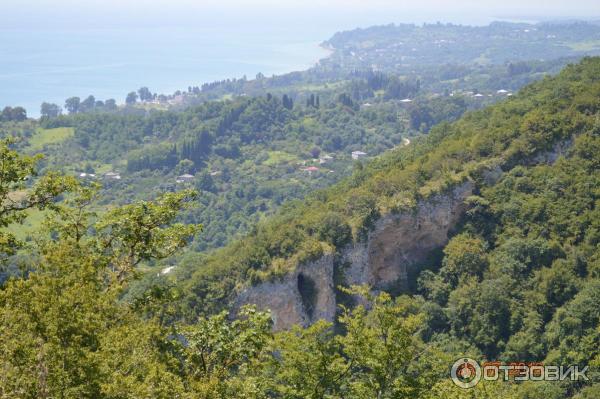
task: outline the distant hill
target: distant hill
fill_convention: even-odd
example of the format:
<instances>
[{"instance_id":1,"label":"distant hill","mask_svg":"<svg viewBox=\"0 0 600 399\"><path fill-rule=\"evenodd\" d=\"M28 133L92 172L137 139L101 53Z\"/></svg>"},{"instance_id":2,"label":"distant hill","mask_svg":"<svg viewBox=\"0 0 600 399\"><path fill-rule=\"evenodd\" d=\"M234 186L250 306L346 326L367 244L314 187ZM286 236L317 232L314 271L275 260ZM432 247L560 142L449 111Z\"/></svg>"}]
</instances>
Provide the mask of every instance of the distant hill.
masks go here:
<instances>
[{"instance_id":1,"label":"distant hill","mask_svg":"<svg viewBox=\"0 0 600 399\"><path fill-rule=\"evenodd\" d=\"M332 38L324 42L324 46L333 49L333 53L326 63L336 65L341 65L343 69L370 68L386 71L410 70L416 67L447 64L462 65L489 65L530 60L548 60L557 58L600 54L600 26L587 22L576 21L572 22L530 24L522 23L494 22L487 26L478 27L447 24L427 24L420 26L408 24L378 26L336 33Z\"/></svg>"}]
</instances>

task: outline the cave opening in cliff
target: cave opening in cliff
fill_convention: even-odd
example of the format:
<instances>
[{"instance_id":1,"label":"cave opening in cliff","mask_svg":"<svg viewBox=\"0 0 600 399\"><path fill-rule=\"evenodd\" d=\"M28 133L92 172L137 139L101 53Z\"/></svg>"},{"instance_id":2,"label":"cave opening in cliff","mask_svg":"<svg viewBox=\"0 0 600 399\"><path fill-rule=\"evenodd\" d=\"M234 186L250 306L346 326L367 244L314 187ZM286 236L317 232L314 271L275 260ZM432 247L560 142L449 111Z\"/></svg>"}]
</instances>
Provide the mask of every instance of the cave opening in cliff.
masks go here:
<instances>
[{"instance_id":1,"label":"cave opening in cliff","mask_svg":"<svg viewBox=\"0 0 600 399\"><path fill-rule=\"evenodd\" d=\"M313 315L315 309L318 290L315 283L312 278L308 277L301 273L299 273L297 279L297 287L299 292L303 307L308 317L312 319Z\"/></svg>"}]
</instances>

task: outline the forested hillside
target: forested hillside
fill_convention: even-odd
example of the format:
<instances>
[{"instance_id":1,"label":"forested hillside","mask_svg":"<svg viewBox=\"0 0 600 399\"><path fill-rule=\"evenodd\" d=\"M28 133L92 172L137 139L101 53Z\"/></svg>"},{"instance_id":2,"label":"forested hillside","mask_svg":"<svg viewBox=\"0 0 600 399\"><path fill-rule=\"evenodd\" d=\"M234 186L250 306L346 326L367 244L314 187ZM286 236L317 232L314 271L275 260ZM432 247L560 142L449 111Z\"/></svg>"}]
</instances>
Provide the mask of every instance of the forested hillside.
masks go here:
<instances>
[{"instance_id":1,"label":"forested hillside","mask_svg":"<svg viewBox=\"0 0 600 399\"><path fill-rule=\"evenodd\" d=\"M232 237L246 233L259 219L271 214L287 200L300 199L313 190L326 187L351 173L354 162L351 152L358 151L368 158L405 143L412 137L427 132L435 123L458 119L466 110L479 108L507 97L502 95L480 98L464 93L440 96L419 88L419 80L369 72L365 72L342 84L295 99L285 94L278 96L267 93L254 97L243 96L221 101L210 101L183 111L141 111L134 107L109 112L102 108L43 118L39 121L5 121L0 124L0 136L14 136L19 149L30 154L44 153L45 157L41 164L44 169L58 169L86 181L102 182L103 188L96 203L98 211L107 204L124 204L136 199L150 199L166 191L176 191L184 187L193 187L200 191L199 206L184 213L182 220L191 223L202 223L205 227L205 236L192 245L198 251L225 245ZM31 228L19 228L22 239L34 231L33 221ZM409 95L415 100L402 102Z\"/></svg>"},{"instance_id":2,"label":"forested hillside","mask_svg":"<svg viewBox=\"0 0 600 399\"><path fill-rule=\"evenodd\" d=\"M469 353L481 358L509 361L542 361L547 364L594 364L598 362L599 319L598 306L598 178L600 83L598 79L600 59L586 59L580 64L569 67L557 77L523 89L517 97L495 106L470 114L453 124L442 124L431 131L428 137L406 148L392 151L332 188L317 193L304 202L287 207L276 217L258 226L247 238L189 266L190 274L180 274L180 283L187 295L184 302L185 315L208 313L231 305L244 286L282 279L299 266L331 254L337 256L366 239L378 220L388 214L409 212L428 198L443 193L466 181L474 185L473 194L466 199L464 216L452 230L450 242L417 267L421 272L409 292L417 302L422 316L421 335L431 346L455 355ZM559 398L571 395L581 386L565 384L534 384L525 387L528 397L546 396ZM344 264L335 264L336 282L343 281ZM348 297L339 290L336 301L348 305Z\"/></svg>"},{"instance_id":3,"label":"forested hillside","mask_svg":"<svg viewBox=\"0 0 600 399\"><path fill-rule=\"evenodd\" d=\"M259 74L253 79L242 78L209 83L168 95L153 93L147 86L128 94L126 104L120 105L113 99L101 99L94 96L66 98L63 115L59 104L42 103L40 121L26 119L26 111L19 106L5 107L0 116L0 137L16 137L15 147L31 156L42 152L41 171L59 170L85 181L97 181L103 186L92 206L101 213L105 207L154 198L162 193L188 188L199 189L198 206L184 211L179 220L204 224L204 236L191 244L199 252L220 247L250 231L255 224L276 212L285 201L300 199L317 189L325 188L351 174L357 166L351 152L359 151L358 157L372 158L387 150L404 145L441 122L457 120L465 111L477 109L507 98L526 84L557 72L570 61L595 50L597 26L588 23L534 26L525 24L502 23L478 28L433 25L374 28L337 34L329 41L338 47L332 56L308 70L270 77ZM400 32L408 33L402 45L433 52L416 64L376 65L381 49ZM506 57L505 62L482 62L471 58L472 49L447 44L439 48L429 42L446 35L452 36L455 42L474 41L477 50L491 37L496 37L493 48ZM33 210L24 224L14 224L10 227L22 240L31 240L45 213ZM519 51L532 35L538 39L530 43L536 54L550 46L555 50L543 59L524 58ZM174 258L143 264L163 268L181 263L177 253ZM352 64L338 58L349 51L360 52L361 63ZM394 47L386 50L398 55L407 49ZM451 58L433 62L442 53ZM373 47L365 45L365 38L373 41Z\"/></svg>"},{"instance_id":4,"label":"forested hillside","mask_svg":"<svg viewBox=\"0 0 600 399\"><path fill-rule=\"evenodd\" d=\"M498 21L485 26L467 26L441 23L420 25L408 24L391 24L383 26L376 26L337 33L324 44L334 50L333 56L326 60L326 64L340 65L345 69L372 67L385 71L400 71L439 64L454 65L494 65L535 60L547 60L573 56L596 55L600 52L600 27L592 22L575 21L530 23L515 23Z\"/></svg>"},{"instance_id":5,"label":"forested hillside","mask_svg":"<svg viewBox=\"0 0 600 399\"><path fill-rule=\"evenodd\" d=\"M147 102L118 107L106 105L113 103L92 98L67 98L68 115L59 115L60 106L37 121L15 116L12 108L0 116L0 137L15 136L17 149L29 154L43 153L42 171L56 169L77 177L81 180L100 182L103 187L94 204L99 212L107 205L124 204L136 199L151 199L164 192L192 186L200 191L199 206L185 211L180 219L190 223L202 223L205 227L204 236L191 245L197 252L222 246L234 238L247 233L255 223L272 214L287 200L301 199L314 190L327 187L352 173L355 161L350 153L360 151L368 159L394 147L402 146L414 137L427 132L437 123L455 120L468 110L477 109L506 98L526 83L557 72L567 61L561 60L535 61L482 68L470 65L424 67L420 73L390 74L364 69L309 83L287 81L281 77L265 78L253 82L252 96L232 87L210 86L197 97L186 97L193 104L197 99L201 104L181 110L160 111ZM21 239L30 239L43 218L42 213L34 212L25 224L12 226ZM217 101L205 101L214 88L219 94L216 98L228 97ZM147 87L139 90L148 98ZM162 261L175 265L176 259Z\"/></svg>"},{"instance_id":6,"label":"forested hillside","mask_svg":"<svg viewBox=\"0 0 600 399\"><path fill-rule=\"evenodd\" d=\"M93 206L98 186L53 174L35 178L36 159L18 154L14 141L5 139L0 146L2 165L0 222L2 259L24 249L29 256L19 259L20 274L3 283L0 293L0 395L4 397L189 398L468 398L597 398L600 338L598 202L600 138L600 59L588 58L553 77L527 87L511 99L432 129L427 136L361 166L342 182L282 208L276 216L258 224L247 237L203 257L190 257L186 266L173 278L147 279L132 289L138 265L179 252L196 235L202 237L202 226L176 223L179 211L194 204L199 194L190 189L167 193L153 201L135 202L97 214ZM404 292L374 293L367 287L344 287L344 265L335 264L337 318L273 334L271 316L251 306L233 307L237 294L245 288L272 283L325 256L335 258L371 239L381 220L391 215L405 215L422 210L422 205L466 185L471 190L461 206L458 222L451 226L449 242L413 268L418 275ZM591 381L537 382L482 382L470 391L455 387L448 377L451 364L464 355L478 359L589 365ZM49 217L39 235L29 243L21 242L5 227L26 218L32 208L44 209ZM227 316L236 307L237 319Z\"/></svg>"}]
</instances>

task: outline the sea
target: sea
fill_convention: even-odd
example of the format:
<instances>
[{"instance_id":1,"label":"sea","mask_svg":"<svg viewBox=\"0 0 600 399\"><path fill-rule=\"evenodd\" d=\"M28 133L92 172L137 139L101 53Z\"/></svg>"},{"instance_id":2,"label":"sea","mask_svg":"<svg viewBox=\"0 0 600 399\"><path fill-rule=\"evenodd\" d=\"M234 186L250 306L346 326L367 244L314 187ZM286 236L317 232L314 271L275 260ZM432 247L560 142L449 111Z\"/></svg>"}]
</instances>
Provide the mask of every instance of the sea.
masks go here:
<instances>
[{"instance_id":1,"label":"sea","mask_svg":"<svg viewBox=\"0 0 600 399\"><path fill-rule=\"evenodd\" d=\"M395 15L383 11L367 14L345 13L336 9L315 14L269 13L258 10L192 15L153 15L146 20L144 11L140 10L126 17L94 15L79 16L47 13L38 15L38 19L29 19L29 14L0 20L0 106L24 106L29 116L38 117L42 101L63 105L66 98L76 96L83 98L93 94L98 101L113 98L122 104L127 93L144 86L157 93L168 94L212 81L245 76L250 79L261 73L267 76L307 69L329 53L319 45L337 31L393 22L427 22L416 16L399 13ZM494 18L475 17L465 21L455 19L450 22L487 23ZM167 18L169 23L160 23Z\"/></svg>"},{"instance_id":2,"label":"sea","mask_svg":"<svg viewBox=\"0 0 600 399\"><path fill-rule=\"evenodd\" d=\"M100 99L113 98L122 103L127 93L146 85L153 92L169 94L211 81L245 76L252 79L259 72L268 76L309 68L328 53L318 45L324 38L277 35L262 31L255 32L211 31L201 29L169 27L165 28L110 29L92 30L0 30L0 107L17 105L25 107L31 117L38 115L41 101L63 104L65 99L72 96L86 97L91 94Z\"/></svg>"}]
</instances>

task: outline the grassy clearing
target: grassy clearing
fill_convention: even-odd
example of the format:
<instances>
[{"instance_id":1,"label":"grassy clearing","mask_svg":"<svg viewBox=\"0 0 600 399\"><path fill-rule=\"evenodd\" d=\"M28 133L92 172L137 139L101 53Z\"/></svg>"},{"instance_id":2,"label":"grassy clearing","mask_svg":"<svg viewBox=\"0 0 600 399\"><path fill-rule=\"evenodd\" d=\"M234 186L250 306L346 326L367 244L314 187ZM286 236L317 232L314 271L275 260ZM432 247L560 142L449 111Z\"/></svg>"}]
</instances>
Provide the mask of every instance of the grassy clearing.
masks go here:
<instances>
[{"instance_id":1,"label":"grassy clearing","mask_svg":"<svg viewBox=\"0 0 600 399\"><path fill-rule=\"evenodd\" d=\"M70 127L61 127L59 128L49 129L37 128L35 133L29 140L29 149L34 151L38 151L43 150L46 145L57 144L62 142L74 135L74 129Z\"/></svg>"},{"instance_id":2,"label":"grassy clearing","mask_svg":"<svg viewBox=\"0 0 600 399\"><path fill-rule=\"evenodd\" d=\"M589 51L600 50L600 40L592 40L588 41L576 42L570 42L564 44L566 45L575 51Z\"/></svg>"},{"instance_id":3,"label":"grassy clearing","mask_svg":"<svg viewBox=\"0 0 600 399\"><path fill-rule=\"evenodd\" d=\"M299 160L296 156L283 151L270 151L268 154L269 158L263 162L264 165L269 166L273 166L284 163L288 163L293 162Z\"/></svg>"},{"instance_id":4,"label":"grassy clearing","mask_svg":"<svg viewBox=\"0 0 600 399\"><path fill-rule=\"evenodd\" d=\"M169 104L146 103L144 102L138 102L133 105L134 108L143 109L147 111L154 110L162 111L166 111L170 108Z\"/></svg>"},{"instance_id":5,"label":"grassy clearing","mask_svg":"<svg viewBox=\"0 0 600 399\"><path fill-rule=\"evenodd\" d=\"M335 89L343 86L348 81L340 81L336 82L332 82L323 84L309 84L311 83L304 84L292 85L291 88L301 91L322 91L331 89Z\"/></svg>"},{"instance_id":6,"label":"grassy clearing","mask_svg":"<svg viewBox=\"0 0 600 399\"><path fill-rule=\"evenodd\" d=\"M7 225L7 230L15 235L17 239L24 241L35 232L39 230L46 216L46 211L41 210L34 208L27 211L27 217L22 224L18 223L14 223L8 226Z\"/></svg>"}]
</instances>

